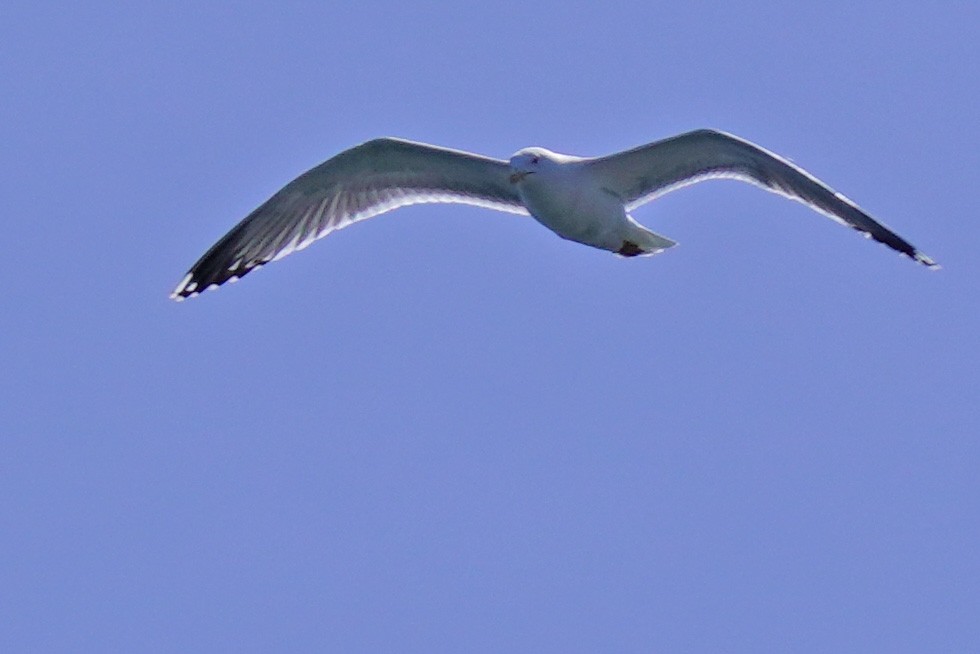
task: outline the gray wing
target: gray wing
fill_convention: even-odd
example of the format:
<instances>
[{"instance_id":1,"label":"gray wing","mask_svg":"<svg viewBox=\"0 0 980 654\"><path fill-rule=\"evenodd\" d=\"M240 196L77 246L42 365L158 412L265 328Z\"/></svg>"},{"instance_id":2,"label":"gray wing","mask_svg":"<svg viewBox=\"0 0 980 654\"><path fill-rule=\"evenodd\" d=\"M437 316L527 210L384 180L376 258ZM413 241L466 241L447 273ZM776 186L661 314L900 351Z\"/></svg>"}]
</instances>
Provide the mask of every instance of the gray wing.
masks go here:
<instances>
[{"instance_id":1,"label":"gray wing","mask_svg":"<svg viewBox=\"0 0 980 654\"><path fill-rule=\"evenodd\" d=\"M193 296L206 289L241 277L267 263L309 246L312 242L352 223L412 203L452 202L482 206L520 214L528 214L508 178L510 170L507 162L464 152L392 138L373 140L345 151L297 177L250 214L215 244L197 261L170 296L177 300Z\"/></svg>"},{"instance_id":2,"label":"gray wing","mask_svg":"<svg viewBox=\"0 0 980 654\"><path fill-rule=\"evenodd\" d=\"M875 220L847 198L789 161L750 142L729 134L713 130L697 130L616 154L591 160L588 165L600 178L602 185L620 196L629 210L672 190L710 178L733 178L748 182L805 204L842 224L852 227L927 266L936 267L935 262L881 223Z\"/></svg>"}]
</instances>

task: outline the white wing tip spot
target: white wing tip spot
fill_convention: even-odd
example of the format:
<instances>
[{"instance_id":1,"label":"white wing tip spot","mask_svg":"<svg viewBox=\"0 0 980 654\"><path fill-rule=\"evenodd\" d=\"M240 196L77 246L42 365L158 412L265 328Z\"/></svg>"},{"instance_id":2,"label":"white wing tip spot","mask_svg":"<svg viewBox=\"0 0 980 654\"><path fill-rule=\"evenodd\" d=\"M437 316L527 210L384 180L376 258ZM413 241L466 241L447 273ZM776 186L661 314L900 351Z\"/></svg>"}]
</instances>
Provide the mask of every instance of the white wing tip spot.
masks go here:
<instances>
[{"instance_id":1,"label":"white wing tip spot","mask_svg":"<svg viewBox=\"0 0 980 654\"><path fill-rule=\"evenodd\" d=\"M169 298L179 301L184 300L182 294L188 286L193 276L193 273L187 273L171 294Z\"/></svg>"},{"instance_id":2,"label":"white wing tip spot","mask_svg":"<svg viewBox=\"0 0 980 654\"><path fill-rule=\"evenodd\" d=\"M928 267L933 270L937 270L941 269L941 266L935 262L932 258L920 252L916 251L914 258L916 261Z\"/></svg>"}]
</instances>

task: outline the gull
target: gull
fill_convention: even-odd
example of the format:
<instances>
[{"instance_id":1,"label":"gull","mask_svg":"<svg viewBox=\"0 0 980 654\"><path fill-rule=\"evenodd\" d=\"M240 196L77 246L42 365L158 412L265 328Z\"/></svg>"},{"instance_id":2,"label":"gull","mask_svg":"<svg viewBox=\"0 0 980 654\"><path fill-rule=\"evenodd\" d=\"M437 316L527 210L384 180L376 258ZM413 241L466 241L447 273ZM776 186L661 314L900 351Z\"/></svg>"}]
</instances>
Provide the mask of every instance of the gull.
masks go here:
<instances>
[{"instance_id":1,"label":"gull","mask_svg":"<svg viewBox=\"0 0 980 654\"><path fill-rule=\"evenodd\" d=\"M677 244L637 224L630 211L672 190L711 178L735 178L803 203L843 225L849 226L932 269L939 266L931 259L852 202L795 164L742 138L717 130L699 129L608 156L589 158L560 154L537 146L520 150L507 161L397 138L377 138L342 152L291 181L221 238L195 263L170 296L177 301L240 278L263 265L282 258L345 226L410 204L443 202L469 204L530 216L562 238L628 257L656 254Z\"/></svg>"}]
</instances>

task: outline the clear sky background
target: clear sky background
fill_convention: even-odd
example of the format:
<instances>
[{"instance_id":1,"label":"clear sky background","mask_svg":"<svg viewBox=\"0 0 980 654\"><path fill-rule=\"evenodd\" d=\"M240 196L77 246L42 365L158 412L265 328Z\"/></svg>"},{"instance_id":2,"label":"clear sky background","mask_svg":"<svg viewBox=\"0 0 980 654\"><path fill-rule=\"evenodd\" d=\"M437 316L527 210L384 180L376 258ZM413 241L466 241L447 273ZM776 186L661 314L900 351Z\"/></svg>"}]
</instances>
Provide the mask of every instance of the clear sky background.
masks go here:
<instances>
[{"instance_id":1,"label":"clear sky background","mask_svg":"<svg viewBox=\"0 0 980 654\"><path fill-rule=\"evenodd\" d=\"M345 3L6 3L0 10L0 164L4 235L0 271L0 651L647 652L758 652L977 651L980 647L980 334L977 173L980 168L980 4L963 3L723 3ZM529 219L463 206L419 205L357 225L228 288L177 305L167 294L211 243L294 175L352 145L387 134L504 157L527 145L596 156L709 125L731 131L797 161L944 264L933 273L795 203L732 181L707 182L638 209L637 219L682 244L659 257L627 260L561 240Z\"/></svg>"}]
</instances>

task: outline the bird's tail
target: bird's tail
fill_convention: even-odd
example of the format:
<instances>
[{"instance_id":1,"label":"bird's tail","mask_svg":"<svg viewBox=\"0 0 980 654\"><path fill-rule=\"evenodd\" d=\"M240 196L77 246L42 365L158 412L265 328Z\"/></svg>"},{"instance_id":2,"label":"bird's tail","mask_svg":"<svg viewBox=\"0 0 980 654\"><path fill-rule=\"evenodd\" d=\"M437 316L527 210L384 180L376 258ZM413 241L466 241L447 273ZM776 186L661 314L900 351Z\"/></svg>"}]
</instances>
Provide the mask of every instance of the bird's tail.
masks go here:
<instances>
[{"instance_id":1,"label":"bird's tail","mask_svg":"<svg viewBox=\"0 0 980 654\"><path fill-rule=\"evenodd\" d=\"M636 241L636 246L642 251L641 255L649 256L661 252L678 244L676 242L663 236L657 234L637 224L637 229L631 237Z\"/></svg>"}]
</instances>

